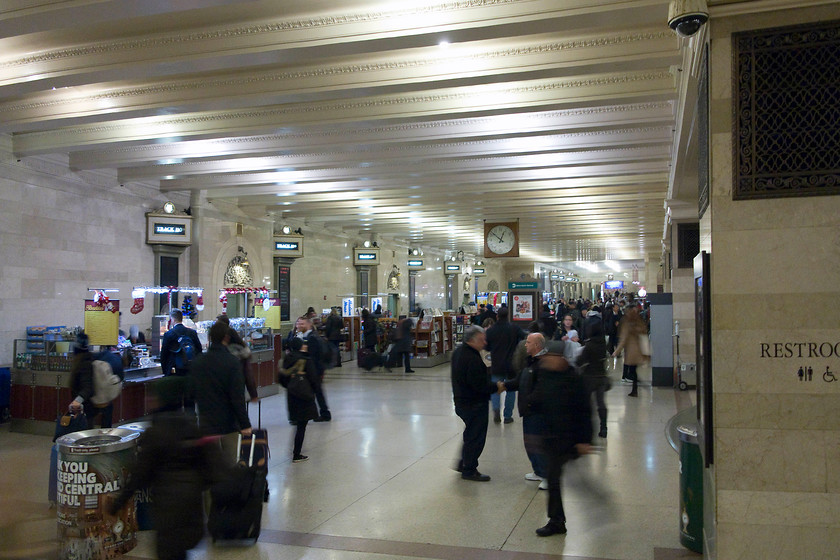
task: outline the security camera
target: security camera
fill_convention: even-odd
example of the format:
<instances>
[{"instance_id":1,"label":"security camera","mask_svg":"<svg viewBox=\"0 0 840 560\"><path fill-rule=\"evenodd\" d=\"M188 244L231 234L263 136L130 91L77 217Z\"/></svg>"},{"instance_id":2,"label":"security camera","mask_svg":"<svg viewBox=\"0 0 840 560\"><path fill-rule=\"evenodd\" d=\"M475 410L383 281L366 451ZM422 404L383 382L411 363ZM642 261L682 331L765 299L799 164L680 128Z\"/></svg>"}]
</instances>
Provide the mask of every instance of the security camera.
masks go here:
<instances>
[{"instance_id":1,"label":"security camera","mask_svg":"<svg viewBox=\"0 0 840 560\"><path fill-rule=\"evenodd\" d=\"M682 37L689 37L697 33L702 26L708 21L709 15L706 0L671 0L669 7L669 15L668 24L676 33Z\"/></svg>"}]
</instances>

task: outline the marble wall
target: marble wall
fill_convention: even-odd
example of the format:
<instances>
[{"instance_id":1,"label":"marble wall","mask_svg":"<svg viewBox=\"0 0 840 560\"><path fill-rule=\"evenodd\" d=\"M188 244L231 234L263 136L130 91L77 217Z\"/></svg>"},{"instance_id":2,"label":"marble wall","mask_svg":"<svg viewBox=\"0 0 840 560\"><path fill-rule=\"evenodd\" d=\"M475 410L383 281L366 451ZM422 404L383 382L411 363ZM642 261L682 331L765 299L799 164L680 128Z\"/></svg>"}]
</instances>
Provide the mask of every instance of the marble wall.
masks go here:
<instances>
[{"instance_id":1,"label":"marble wall","mask_svg":"<svg viewBox=\"0 0 840 560\"><path fill-rule=\"evenodd\" d=\"M714 542L710 557L724 559L808 558L813 559L837 558L840 539L840 428L836 421L840 407L840 384L823 381L824 369L840 372L840 356L826 351L812 355L807 345L801 357L798 345L789 353L773 343L838 343L840 335L834 302L840 277L840 196L740 201L732 201L732 57L731 36L733 32L840 18L840 7L836 4L712 19L711 23L711 134L712 182L711 207L701 222L701 248L711 252L712 334L713 353L715 466L712 472L711 498L715 503L716 527L707 527ZM813 368L813 378L802 380L798 375L799 367Z\"/></svg>"}]
</instances>

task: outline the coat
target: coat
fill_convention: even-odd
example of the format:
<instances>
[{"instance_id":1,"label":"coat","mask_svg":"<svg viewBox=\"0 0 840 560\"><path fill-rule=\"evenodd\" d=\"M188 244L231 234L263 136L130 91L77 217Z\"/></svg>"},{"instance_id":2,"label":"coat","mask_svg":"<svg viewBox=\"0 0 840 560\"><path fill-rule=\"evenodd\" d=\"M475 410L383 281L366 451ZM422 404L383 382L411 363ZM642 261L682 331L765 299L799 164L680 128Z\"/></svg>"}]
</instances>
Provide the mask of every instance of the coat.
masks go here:
<instances>
[{"instance_id":1,"label":"coat","mask_svg":"<svg viewBox=\"0 0 840 560\"><path fill-rule=\"evenodd\" d=\"M152 519L158 532L157 545L159 558L176 557L179 550L187 550L197 545L204 533L203 491L225 473L218 442L200 440L201 434L195 422L181 411L154 413L152 426L144 432L138 442L139 452L135 463L129 467L129 476L125 485L110 509L117 512L138 490L149 487L151 494Z\"/></svg>"},{"instance_id":2,"label":"coat","mask_svg":"<svg viewBox=\"0 0 840 560\"><path fill-rule=\"evenodd\" d=\"M413 346L412 341L413 325L412 320L408 318L404 318L397 323L397 337L394 341L394 345L393 352L411 352Z\"/></svg>"},{"instance_id":3,"label":"coat","mask_svg":"<svg viewBox=\"0 0 840 560\"><path fill-rule=\"evenodd\" d=\"M455 407L468 406L489 402L491 394L497 392L497 385L491 381L486 365L479 352L464 342L454 351L451 364L451 378Z\"/></svg>"},{"instance_id":4,"label":"coat","mask_svg":"<svg viewBox=\"0 0 840 560\"><path fill-rule=\"evenodd\" d=\"M640 365L647 362L650 357L642 355L639 343L639 335L648 336L646 325L640 320L632 321L625 316L619 327L619 343L615 351L616 355L624 351L624 365Z\"/></svg>"},{"instance_id":5,"label":"coat","mask_svg":"<svg viewBox=\"0 0 840 560\"><path fill-rule=\"evenodd\" d=\"M251 427L246 407L245 390L245 383L239 360L220 343L211 343L208 351L197 356L192 362L190 374L191 387L198 407L199 422L205 434L220 435L236 432Z\"/></svg>"},{"instance_id":6,"label":"coat","mask_svg":"<svg viewBox=\"0 0 840 560\"><path fill-rule=\"evenodd\" d=\"M293 351L283 359L283 363L278 375L278 381L284 388L288 387L292 372L299 360L305 360L304 376L315 392L320 384L320 380L317 370L309 357L299 351ZM302 398L287 391L287 404L289 420L300 423L315 419L319 416L314 397L307 399Z\"/></svg>"},{"instance_id":7,"label":"coat","mask_svg":"<svg viewBox=\"0 0 840 560\"><path fill-rule=\"evenodd\" d=\"M521 328L508 321L500 321L488 329L486 334L487 340L487 348L490 352L491 358L491 374L508 379L514 378L517 373L512 364L513 355L519 342L524 339L525 335Z\"/></svg>"},{"instance_id":8,"label":"coat","mask_svg":"<svg viewBox=\"0 0 840 560\"><path fill-rule=\"evenodd\" d=\"M190 369L180 369L175 367L175 353L179 347L177 342L180 337L185 335L191 337L197 356L202 350L202 345L195 330L189 328L180 323L176 323L170 330L166 332L162 338L160 359L161 363L161 370L164 375L170 375L174 367L177 375L187 375Z\"/></svg>"},{"instance_id":9,"label":"coat","mask_svg":"<svg viewBox=\"0 0 840 560\"><path fill-rule=\"evenodd\" d=\"M561 447L569 447L579 443L591 443L592 429L590 396L585 386L583 378L575 373L562 356L546 355L540 358L534 370L533 390L528 398L531 411L542 416L545 422L545 431L544 436L556 438L561 441ZM560 367L554 367L552 363L561 363Z\"/></svg>"}]
</instances>

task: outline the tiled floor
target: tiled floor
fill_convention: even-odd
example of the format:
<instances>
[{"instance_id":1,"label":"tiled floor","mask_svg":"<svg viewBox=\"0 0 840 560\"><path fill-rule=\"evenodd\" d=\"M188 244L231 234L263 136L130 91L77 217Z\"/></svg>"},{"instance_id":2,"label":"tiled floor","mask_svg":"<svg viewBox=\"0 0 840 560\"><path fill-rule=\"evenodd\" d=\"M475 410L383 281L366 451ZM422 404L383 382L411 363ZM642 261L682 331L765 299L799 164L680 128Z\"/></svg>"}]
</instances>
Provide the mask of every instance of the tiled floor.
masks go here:
<instances>
[{"instance_id":1,"label":"tiled floor","mask_svg":"<svg viewBox=\"0 0 840 560\"><path fill-rule=\"evenodd\" d=\"M222 548L203 542L190 558L232 560L261 558L354 560L359 559L454 559L527 560L542 558L657 560L698 557L680 547L678 535L678 454L666 443L665 424L678 410L691 405L691 394L643 384L639 398L627 398L628 387L618 382L608 394L609 435L602 452L569 465L563 481L569 533L565 535L539 539L533 531L545 523L546 494L522 477L531 470L523 449L520 419L506 426L491 423L480 469L493 477L490 483L463 482L451 468L460 447L462 424L453 411L448 363L408 375L361 372L351 363L328 373L327 395L335 419L331 423L309 424L304 449L310 461L291 464L291 440L294 428L288 424L284 394L263 399L263 426L269 429L272 454L268 479L272 492L262 518L263 533L253 548ZM46 500L50 438L12 433L0 431L0 558L55 558L56 515ZM128 558L155 558L152 535L146 531ZM650 380L650 370L640 369L642 380Z\"/></svg>"}]
</instances>

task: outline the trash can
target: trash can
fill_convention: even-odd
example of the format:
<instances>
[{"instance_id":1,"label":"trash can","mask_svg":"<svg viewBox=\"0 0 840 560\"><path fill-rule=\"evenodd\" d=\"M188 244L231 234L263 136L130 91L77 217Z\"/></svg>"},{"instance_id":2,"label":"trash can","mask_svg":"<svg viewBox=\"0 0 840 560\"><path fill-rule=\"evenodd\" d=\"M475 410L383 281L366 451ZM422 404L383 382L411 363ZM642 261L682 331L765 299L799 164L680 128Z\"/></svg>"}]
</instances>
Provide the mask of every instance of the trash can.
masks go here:
<instances>
[{"instance_id":1,"label":"trash can","mask_svg":"<svg viewBox=\"0 0 840 560\"><path fill-rule=\"evenodd\" d=\"M105 560L130 551L136 546L137 521L135 503L131 500L115 515L108 514L109 507L123 487L127 477L127 467L133 461L140 432L121 428L83 430L63 436L56 441L58 453L57 472L57 500L59 555L60 560Z\"/></svg>"},{"instance_id":2,"label":"trash can","mask_svg":"<svg viewBox=\"0 0 840 560\"><path fill-rule=\"evenodd\" d=\"M679 435L680 445L679 455L680 461L680 542L684 547L701 554L703 550L703 461L699 445L697 426L681 425L676 429Z\"/></svg>"},{"instance_id":3,"label":"trash can","mask_svg":"<svg viewBox=\"0 0 840 560\"><path fill-rule=\"evenodd\" d=\"M135 495L136 514L139 531L153 530L153 523L151 511L151 496L149 488L141 488ZM152 421L138 421L119 426L119 428L136 431L141 434L152 426Z\"/></svg>"}]
</instances>

